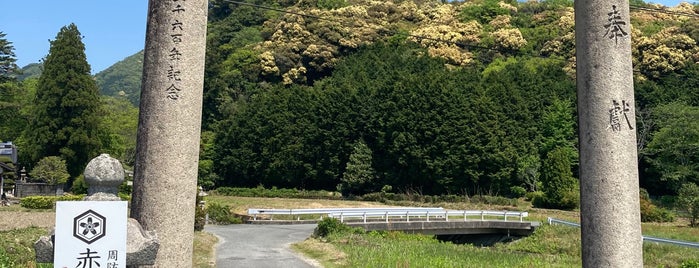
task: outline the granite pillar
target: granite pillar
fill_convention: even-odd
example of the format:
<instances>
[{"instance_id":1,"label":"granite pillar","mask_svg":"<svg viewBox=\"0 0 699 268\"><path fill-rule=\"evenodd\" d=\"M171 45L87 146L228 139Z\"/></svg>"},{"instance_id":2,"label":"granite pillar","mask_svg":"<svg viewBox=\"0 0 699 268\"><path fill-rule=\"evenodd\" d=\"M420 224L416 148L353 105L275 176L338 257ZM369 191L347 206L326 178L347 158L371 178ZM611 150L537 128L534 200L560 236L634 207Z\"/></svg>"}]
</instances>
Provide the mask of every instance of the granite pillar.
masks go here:
<instances>
[{"instance_id":1,"label":"granite pillar","mask_svg":"<svg viewBox=\"0 0 699 268\"><path fill-rule=\"evenodd\" d=\"M156 231L160 239L160 247L155 263L155 267L190 267L192 263L194 217L200 134L208 0L149 0L148 16L137 144L136 161L134 169L134 185L131 210L131 216L139 221L146 229Z\"/></svg>"},{"instance_id":2,"label":"granite pillar","mask_svg":"<svg viewBox=\"0 0 699 268\"><path fill-rule=\"evenodd\" d=\"M581 217L582 239L582 261L584 267L643 267L639 198L639 190L633 81L629 0L577 0L575 4L578 109L580 158Z\"/></svg>"}]
</instances>

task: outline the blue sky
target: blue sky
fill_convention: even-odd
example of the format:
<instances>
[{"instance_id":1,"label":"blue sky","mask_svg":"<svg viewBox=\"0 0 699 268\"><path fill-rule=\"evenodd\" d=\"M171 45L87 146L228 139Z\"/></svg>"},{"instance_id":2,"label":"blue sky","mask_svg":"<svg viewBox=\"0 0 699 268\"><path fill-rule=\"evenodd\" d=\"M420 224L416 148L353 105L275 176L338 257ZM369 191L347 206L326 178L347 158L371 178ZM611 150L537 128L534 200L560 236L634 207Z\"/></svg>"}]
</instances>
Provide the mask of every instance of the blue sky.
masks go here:
<instances>
[{"instance_id":1,"label":"blue sky","mask_svg":"<svg viewBox=\"0 0 699 268\"><path fill-rule=\"evenodd\" d=\"M83 36L83 41L86 47L86 55L94 73L98 72L144 48L147 13L147 0L126 0L112 1L90 0L9 0L2 3L2 15L0 15L0 30L6 34L5 38L13 43L18 65L22 67L30 63L35 63L47 55L50 47L49 39L54 40L61 27L75 23Z\"/></svg>"},{"instance_id":2,"label":"blue sky","mask_svg":"<svg viewBox=\"0 0 699 268\"><path fill-rule=\"evenodd\" d=\"M0 30L6 34L5 38L13 44L17 58L17 64L22 67L30 63L35 63L48 54L50 44L48 40L53 40L61 27L75 23L84 37L87 59L92 68L92 72L96 73L133 54L144 48L147 11L147 0L126 0L112 1L90 0L10 0L2 2L2 14L0 18ZM676 6L681 0L651 0L650 2L658 3L668 6Z\"/></svg>"}]
</instances>

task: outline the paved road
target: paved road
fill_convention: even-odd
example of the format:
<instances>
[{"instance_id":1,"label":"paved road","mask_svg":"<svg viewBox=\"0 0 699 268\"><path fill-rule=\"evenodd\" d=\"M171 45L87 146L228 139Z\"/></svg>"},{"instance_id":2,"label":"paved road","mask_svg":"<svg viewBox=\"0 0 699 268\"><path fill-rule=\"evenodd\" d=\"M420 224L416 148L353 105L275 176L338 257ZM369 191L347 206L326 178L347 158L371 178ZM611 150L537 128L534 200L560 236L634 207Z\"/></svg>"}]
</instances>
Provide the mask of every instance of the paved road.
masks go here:
<instances>
[{"instance_id":1,"label":"paved road","mask_svg":"<svg viewBox=\"0 0 699 268\"><path fill-rule=\"evenodd\" d=\"M283 267L288 268L310 268L315 267L302 259L288 248L291 243L303 241L311 235L316 224L284 225L267 225L235 224L233 225L206 225L204 230L216 235L219 239L219 243L216 249L216 268L223 268L236 267L273 268Z\"/></svg>"}]
</instances>

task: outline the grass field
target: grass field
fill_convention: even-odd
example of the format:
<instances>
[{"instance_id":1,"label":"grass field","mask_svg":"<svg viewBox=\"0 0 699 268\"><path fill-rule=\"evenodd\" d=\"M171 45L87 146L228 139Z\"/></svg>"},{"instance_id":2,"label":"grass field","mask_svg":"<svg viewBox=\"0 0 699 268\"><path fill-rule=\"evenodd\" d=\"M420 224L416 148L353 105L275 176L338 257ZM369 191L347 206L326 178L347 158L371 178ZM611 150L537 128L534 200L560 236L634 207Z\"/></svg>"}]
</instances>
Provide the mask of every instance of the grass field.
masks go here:
<instances>
[{"instance_id":1,"label":"grass field","mask_svg":"<svg viewBox=\"0 0 699 268\"><path fill-rule=\"evenodd\" d=\"M580 267L580 230L576 228L544 225L531 236L509 243L486 248L440 242L428 236L393 233L347 233L333 234L326 238L310 238L291 247L310 258L317 260L325 267ZM51 210L30 210L12 206L0 208L0 267L50 267L51 265L35 265L32 245L39 236L47 234L50 227L54 225L55 213ZM376 202L332 200L239 197L223 196L207 196L206 202L228 205L235 214L245 214L248 208L311 208L344 207L375 207L388 205ZM403 203L395 205L427 206L434 207L439 206L450 209L492 209L530 212L529 220L545 221L549 217L578 222L579 212L538 209L534 209L522 202L513 207L465 203ZM679 267L684 261L699 259L699 249L645 243L644 248L644 267ZM688 228L686 220L680 219L674 223L652 224L643 224L644 235L699 242L699 228ZM202 232L196 232L194 241L195 253L193 267L214 267L214 247L217 242L215 236Z\"/></svg>"}]
</instances>

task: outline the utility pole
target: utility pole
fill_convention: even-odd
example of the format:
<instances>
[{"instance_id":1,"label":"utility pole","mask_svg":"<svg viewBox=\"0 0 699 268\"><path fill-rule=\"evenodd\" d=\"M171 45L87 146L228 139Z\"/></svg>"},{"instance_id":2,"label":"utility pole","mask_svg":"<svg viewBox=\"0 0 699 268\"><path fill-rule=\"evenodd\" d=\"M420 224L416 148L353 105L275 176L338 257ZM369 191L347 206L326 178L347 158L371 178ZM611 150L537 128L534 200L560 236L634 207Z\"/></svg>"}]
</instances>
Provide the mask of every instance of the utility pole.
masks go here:
<instances>
[{"instance_id":1,"label":"utility pole","mask_svg":"<svg viewBox=\"0 0 699 268\"><path fill-rule=\"evenodd\" d=\"M576 0L575 7L578 109L579 118L580 168L581 202L582 255L583 267L643 267L639 190L632 62L629 0Z\"/></svg>"},{"instance_id":2,"label":"utility pole","mask_svg":"<svg viewBox=\"0 0 699 268\"><path fill-rule=\"evenodd\" d=\"M192 263L195 203L201 124L208 1L204 0L149 0L140 110L136 159L134 170L134 184L131 216L139 221L145 229L155 231L161 243L155 262L155 267L191 267Z\"/></svg>"}]
</instances>

